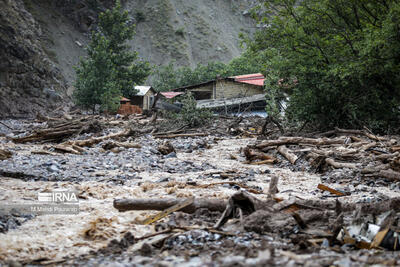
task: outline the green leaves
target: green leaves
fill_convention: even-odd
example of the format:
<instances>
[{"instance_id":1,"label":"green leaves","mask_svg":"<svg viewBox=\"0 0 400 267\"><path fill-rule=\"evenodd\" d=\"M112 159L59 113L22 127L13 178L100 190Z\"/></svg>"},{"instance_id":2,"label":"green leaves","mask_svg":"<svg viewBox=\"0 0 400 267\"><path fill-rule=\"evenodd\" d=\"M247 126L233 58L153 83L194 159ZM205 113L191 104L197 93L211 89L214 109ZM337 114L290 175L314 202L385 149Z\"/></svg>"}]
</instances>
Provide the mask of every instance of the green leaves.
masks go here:
<instances>
[{"instance_id":1,"label":"green leaves","mask_svg":"<svg viewBox=\"0 0 400 267\"><path fill-rule=\"evenodd\" d=\"M259 19L266 27L256 33L253 40L248 41L247 44L251 52L265 55L266 77L271 80L267 85L267 94L275 94L279 91L284 91L290 94L287 112L288 117L293 121L310 121L321 129L337 126L346 127L379 126L379 130L386 131L394 125L399 125L400 88L400 5L398 1L352 0L308 0L298 1L286 0L280 1L271 0L262 2L264 12ZM298 80L297 84L288 88L276 82L277 78L289 81ZM269 107L275 107L272 102ZM277 98L270 97L271 101Z\"/></svg>"},{"instance_id":2,"label":"green leaves","mask_svg":"<svg viewBox=\"0 0 400 267\"><path fill-rule=\"evenodd\" d=\"M182 109L178 115L178 118L185 122L187 124L191 127L193 127L205 124L207 122L211 119L212 115L213 114L209 111L204 109L197 109L196 107L197 103L193 96L192 96L191 92L187 92L183 97L181 101L183 105Z\"/></svg>"},{"instance_id":3,"label":"green leaves","mask_svg":"<svg viewBox=\"0 0 400 267\"><path fill-rule=\"evenodd\" d=\"M88 57L81 60L79 65L75 68L77 76L75 84L76 89L74 93L74 97L76 104L84 108L90 108L94 109L96 105L99 105L103 111L116 111L119 105L119 99L121 95L129 98L135 94L134 85L144 82L150 72L150 66L148 62L143 61L138 58L138 53L131 50L125 43L133 37L135 25L129 25L129 19L127 11L123 11L119 1L117 1L116 6L112 9L100 14L99 21L98 30L92 33L91 41L87 48L88 53Z\"/></svg>"}]
</instances>

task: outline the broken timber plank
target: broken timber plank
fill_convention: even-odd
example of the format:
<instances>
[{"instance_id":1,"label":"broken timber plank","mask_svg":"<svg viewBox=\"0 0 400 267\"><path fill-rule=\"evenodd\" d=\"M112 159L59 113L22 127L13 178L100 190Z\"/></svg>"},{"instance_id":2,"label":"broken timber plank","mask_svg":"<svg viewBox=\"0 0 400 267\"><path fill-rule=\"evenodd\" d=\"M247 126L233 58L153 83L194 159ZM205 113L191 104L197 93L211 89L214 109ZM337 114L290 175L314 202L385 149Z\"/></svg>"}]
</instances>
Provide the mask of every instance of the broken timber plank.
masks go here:
<instances>
[{"instance_id":1,"label":"broken timber plank","mask_svg":"<svg viewBox=\"0 0 400 267\"><path fill-rule=\"evenodd\" d=\"M164 210L168 208L184 201L184 199L172 199L115 199L113 205L113 206L121 212L131 210ZM212 211L224 211L226 206L226 202L222 200L214 199L194 199L193 203L186 207L181 210L182 212L189 213L194 213L198 209L202 208L206 208Z\"/></svg>"},{"instance_id":2,"label":"broken timber plank","mask_svg":"<svg viewBox=\"0 0 400 267\"><path fill-rule=\"evenodd\" d=\"M345 168L356 169L357 167L358 166L354 163L344 163L335 161L331 158L327 158L326 157L325 162L335 168Z\"/></svg>"},{"instance_id":3,"label":"broken timber plank","mask_svg":"<svg viewBox=\"0 0 400 267\"><path fill-rule=\"evenodd\" d=\"M74 145L82 147L82 146L86 147L90 147L105 140L109 139L113 139L121 137L128 136L131 134L131 130L129 129L122 131L104 136L91 138L89 139L83 140L79 140L64 142L63 145Z\"/></svg>"},{"instance_id":4,"label":"broken timber plank","mask_svg":"<svg viewBox=\"0 0 400 267\"><path fill-rule=\"evenodd\" d=\"M298 157L293 153L284 145L277 147L277 151L281 154L287 159L288 159L290 163L294 165L298 159Z\"/></svg>"},{"instance_id":5,"label":"broken timber plank","mask_svg":"<svg viewBox=\"0 0 400 267\"><path fill-rule=\"evenodd\" d=\"M251 188L244 184L230 181L225 181L227 182L219 182L208 184L204 184L196 186L196 187L201 188L206 188L217 185L228 184L232 186L234 186L234 185L247 190L248 191L255 194L263 194L263 192L262 191Z\"/></svg>"},{"instance_id":6,"label":"broken timber plank","mask_svg":"<svg viewBox=\"0 0 400 267\"><path fill-rule=\"evenodd\" d=\"M202 136L206 136L209 134L205 133L188 133L186 134L178 134L162 135L156 135L153 137L158 138L167 138L184 137L193 137Z\"/></svg>"},{"instance_id":7,"label":"broken timber plank","mask_svg":"<svg viewBox=\"0 0 400 267\"><path fill-rule=\"evenodd\" d=\"M257 148L261 149L270 146L278 146L292 144L300 144L319 145L325 145L340 144L344 144L345 142L345 138L336 138L332 139L324 138L320 138L314 139L316 138L295 137L280 137L279 139L275 140L268 140L261 143L255 146Z\"/></svg>"},{"instance_id":8,"label":"broken timber plank","mask_svg":"<svg viewBox=\"0 0 400 267\"><path fill-rule=\"evenodd\" d=\"M343 192L332 188L322 184L318 184L317 188L324 191L327 191L333 194L340 196L344 196L347 195Z\"/></svg>"},{"instance_id":9,"label":"broken timber plank","mask_svg":"<svg viewBox=\"0 0 400 267\"><path fill-rule=\"evenodd\" d=\"M351 134L362 135L363 135L373 140L379 141L383 141L387 140L387 139L383 137L379 137L364 130L349 130L345 129L335 128L335 133Z\"/></svg>"},{"instance_id":10,"label":"broken timber plank","mask_svg":"<svg viewBox=\"0 0 400 267\"><path fill-rule=\"evenodd\" d=\"M389 180L396 181L400 181L400 172L392 171L394 170L380 170L379 172L374 175L377 176L385 178Z\"/></svg>"},{"instance_id":11,"label":"broken timber plank","mask_svg":"<svg viewBox=\"0 0 400 267\"><path fill-rule=\"evenodd\" d=\"M194 197L193 197L191 198L190 198L167 209L155 215L153 215L145 219L142 223L143 225L147 225L157 221L165 217L171 213L177 211L178 211L194 203Z\"/></svg>"},{"instance_id":12,"label":"broken timber plank","mask_svg":"<svg viewBox=\"0 0 400 267\"><path fill-rule=\"evenodd\" d=\"M255 162L246 162L247 164L254 165L272 164L276 163L277 161L277 159L266 159L268 160L264 160Z\"/></svg>"}]
</instances>

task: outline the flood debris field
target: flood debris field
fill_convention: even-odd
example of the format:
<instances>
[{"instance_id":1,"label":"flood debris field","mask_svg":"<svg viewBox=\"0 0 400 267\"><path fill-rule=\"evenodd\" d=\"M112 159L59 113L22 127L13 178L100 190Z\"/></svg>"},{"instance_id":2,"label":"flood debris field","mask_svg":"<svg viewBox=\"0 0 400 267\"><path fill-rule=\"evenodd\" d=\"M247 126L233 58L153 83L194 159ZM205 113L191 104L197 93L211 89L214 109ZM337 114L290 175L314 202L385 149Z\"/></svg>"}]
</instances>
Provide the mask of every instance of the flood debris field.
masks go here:
<instances>
[{"instance_id":1,"label":"flood debris field","mask_svg":"<svg viewBox=\"0 0 400 267\"><path fill-rule=\"evenodd\" d=\"M204 128L190 129L186 127L167 128L168 122L154 121L143 116L116 119L97 116L66 116L58 118L41 117L34 121L3 120L0 127L0 263L7 264L98 266L130 265L185 266L321 266L400 265L398 234L400 230L400 140L398 136L377 136L367 130L360 131L337 129L324 133L280 136L276 132L266 136L259 135L263 123L262 119L217 118ZM74 215L37 214L3 209L6 205L37 202L39 192L51 192L56 190L77 191L80 212Z\"/></svg>"}]
</instances>

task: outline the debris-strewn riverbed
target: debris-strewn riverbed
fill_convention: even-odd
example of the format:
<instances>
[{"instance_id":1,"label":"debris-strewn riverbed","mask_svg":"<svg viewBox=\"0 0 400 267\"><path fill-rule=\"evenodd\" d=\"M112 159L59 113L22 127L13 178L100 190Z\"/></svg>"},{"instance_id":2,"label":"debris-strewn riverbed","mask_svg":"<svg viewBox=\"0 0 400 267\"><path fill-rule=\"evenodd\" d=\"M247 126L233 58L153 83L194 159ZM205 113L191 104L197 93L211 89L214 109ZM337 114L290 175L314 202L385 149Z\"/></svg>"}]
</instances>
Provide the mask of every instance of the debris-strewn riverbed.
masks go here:
<instances>
[{"instance_id":1,"label":"debris-strewn riverbed","mask_svg":"<svg viewBox=\"0 0 400 267\"><path fill-rule=\"evenodd\" d=\"M286 150L280 153L264 147L256 134L261 125L251 121L237 124L216 122L208 128L185 131L165 131L143 130L150 125L149 120L138 118L133 121L110 120L105 123L103 118L99 118L102 127L80 130L58 140L38 140L23 142L17 139L50 128L53 122L3 121L8 127L0 124L0 150L8 151L0 160L0 207L38 202L38 194L60 190L77 192L80 213L72 215L37 214L5 209L0 209L0 264L111 266L153 265L162 266L298 266L320 266L400 265L398 247L396 233L399 229L399 180L371 175L360 171L373 167L377 172L391 168L391 173L396 173L394 159L367 155L373 146L377 156L397 153L392 151L377 152L397 146L398 137L388 137L384 140L370 140L376 144L363 147L363 160L351 156L350 150L371 143L356 133L347 133L346 136L355 135L354 139L339 138L336 144L305 144L311 140L302 141L299 148L293 143L286 143L289 152L297 156L293 165L284 155ZM120 212L114 206L114 199L192 199L229 201L234 211L219 227L215 227L223 215L222 211L204 208L191 212L176 211L150 225L142 225L143 220L160 212L152 210L132 210ZM242 192L252 200L243 204L231 197ZM357 164L332 167L331 163L344 162L349 157ZM136 128L137 132L123 132L127 126ZM270 187L271 180L278 181L274 191ZM386 167L369 164L381 160ZM77 142L89 139L94 142L89 145ZM324 149L330 151L320 164ZM250 205L253 198L260 204ZM318 154L310 160L311 152ZM382 238L378 239L378 233L384 233Z\"/></svg>"}]
</instances>

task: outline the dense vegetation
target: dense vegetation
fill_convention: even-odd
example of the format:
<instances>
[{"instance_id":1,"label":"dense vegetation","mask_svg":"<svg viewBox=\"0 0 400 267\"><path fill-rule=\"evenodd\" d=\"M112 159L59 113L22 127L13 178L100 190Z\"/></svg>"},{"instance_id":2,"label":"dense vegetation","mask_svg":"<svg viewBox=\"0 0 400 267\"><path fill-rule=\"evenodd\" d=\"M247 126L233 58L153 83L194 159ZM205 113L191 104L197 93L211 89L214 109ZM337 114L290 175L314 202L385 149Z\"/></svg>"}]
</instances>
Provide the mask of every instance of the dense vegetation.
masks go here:
<instances>
[{"instance_id":1,"label":"dense vegetation","mask_svg":"<svg viewBox=\"0 0 400 267\"><path fill-rule=\"evenodd\" d=\"M253 40L248 40L250 51L264 57L267 95L272 95L275 100L283 90L290 94L286 115L293 121L309 122L321 128L330 128L334 126L353 127L359 128L366 126L376 130L387 131L394 130L399 126L400 88L400 2L392 0L278 0L263 0L258 13L260 21L264 26L256 35Z\"/></svg>"},{"instance_id":2,"label":"dense vegetation","mask_svg":"<svg viewBox=\"0 0 400 267\"><path fill-rule=\"evenodd\" d=\"M248 48L243 55L226 64L219 62L211 62L206 65L199 65L193 69L186 67L177 67L174 62L155 69L153 87L159 91L166 91L175 88L207 81L220 77L260 72L266 75L266 88L268 103L267 111L276 121L283 113L279 112L277 103L284 93L290 95L285 115L290 122L301 123L307 122L321 129L335 126L360 128L366 126L373 130L388 131L397 131L400 123L400 2L393 0L302 0L260 0L261 4L256 12L259 23L264 27L255 34L254 38L245 40ZM77 75L75 98L78 105L87 108L92 108L97 104L101 104L103 110L113 110L117 107L119 95L130 97L135 93L132 85L142 83L148 75L150 70L148 63L139 61L136 52L129 52L125 42L133 37L135 25L129 25L127 12L122 12L119 1L115 8L100 15L98 30L92 34L92 40L88 47L88 57L82 60L76 69Z\"/></svg>"},{"instance_id":3,"label":"dense vegetation","mask_svg":"<svg viewBox=\"0 0 400 267\"><path fill-rule=\"evenodd\" d=\"M223 77L260 72L263 65L263 58L254 53L247 52L240 57L234 59L227 64L219 62L211 62L206 65L199 64L193 70L189 67L181 67L177 68L173 62L165 66L161 66L155 70L155 79L152 86L158 91L168 91L172 89L181 87L183 86L197 84L215 79L218 77Z\"/></svg>"},{"instance_id":4,"label":"dense vegetation","mask_svg":"<svg viewBox=\"0 0 400 267\"><path fill-rule=\"evenodd\" d=\"M139 60L137 52L131 52L125 42L133 38L135 25L130 25L127 11L123 12L119 1L117 1L116 6L112 9L100 14L99 18L98 29L92 33L91 41L87 48L88 55L86 59L81 59L79 66L76 67L77 79L75 85L76 89L74 93L74 97L77 104L82 107L94 109L96 105L101 105L102 110L110 111L114 111L118 108L120 96L130 97L135 94L134 85L143 83L151 71L148 63Z\"/></svg>"}]
</instances>

